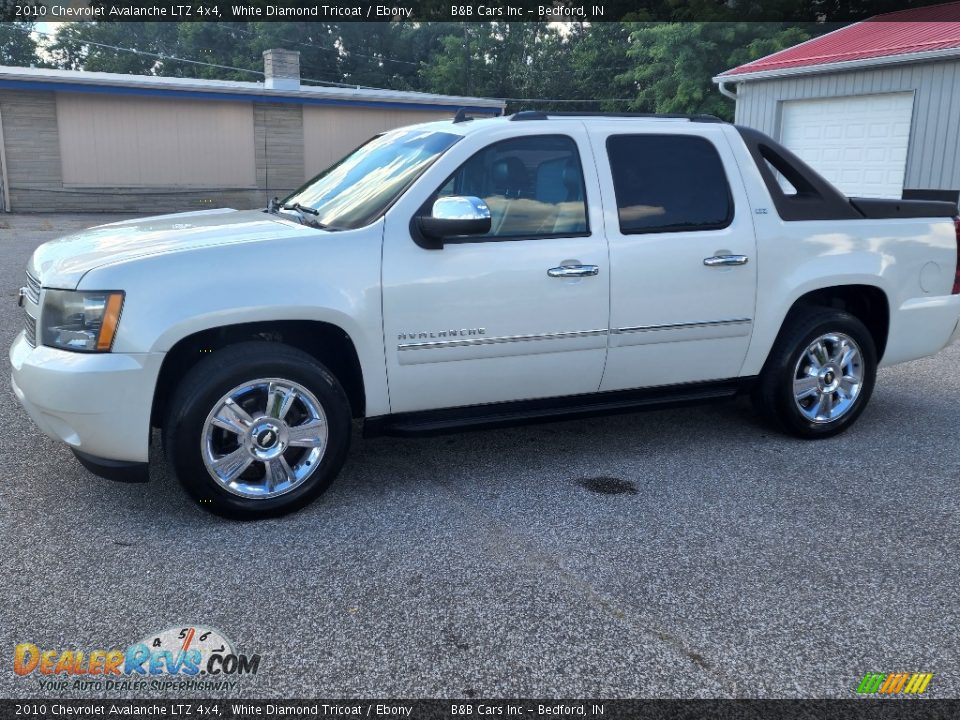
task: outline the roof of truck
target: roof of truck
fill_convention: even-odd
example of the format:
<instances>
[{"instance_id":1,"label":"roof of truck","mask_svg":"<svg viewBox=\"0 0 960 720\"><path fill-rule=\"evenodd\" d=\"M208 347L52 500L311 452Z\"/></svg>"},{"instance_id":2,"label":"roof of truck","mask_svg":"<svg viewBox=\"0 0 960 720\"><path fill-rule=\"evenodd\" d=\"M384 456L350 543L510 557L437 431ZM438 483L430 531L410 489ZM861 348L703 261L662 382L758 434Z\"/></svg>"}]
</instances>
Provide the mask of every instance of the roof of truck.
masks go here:
<instances>
[{"instance_id":1,"label":"roof of truck","mask_svg":"<svg viewBox=\"0 0 960 720\"><path fill-rule=\"evenodd\" d=\"M448 120L438 120L421 123L406 128L413 127L442 132L451 132L465 136L489 128L493 125L539 121L553 123L613 120L644 122L673 122L719 124L726 123L722 119L709 115L682 115L674 114L563 112L520 111L511 115L496 117L483 117L473 118L459 113Z\"/></svg>"}]
</instances>

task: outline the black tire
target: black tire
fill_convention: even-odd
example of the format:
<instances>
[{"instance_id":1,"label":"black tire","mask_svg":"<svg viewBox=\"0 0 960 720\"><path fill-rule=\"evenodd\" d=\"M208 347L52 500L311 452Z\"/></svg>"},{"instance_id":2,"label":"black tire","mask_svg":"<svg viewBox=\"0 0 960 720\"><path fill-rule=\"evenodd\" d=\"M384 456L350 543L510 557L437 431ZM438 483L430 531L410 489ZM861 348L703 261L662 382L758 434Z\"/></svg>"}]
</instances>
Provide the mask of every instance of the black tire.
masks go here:
<instances>
[{"instance_id":1,"label":"black tire","mask_svg":"<svg viewBox=\"0 0 960 720\"><path fill-rule=\"evenodd\" d=\"M331 485L345 461L351 435L351 409L344 390L333 374L312 356L286 345L264 341L239 343L217 351L194 365L179 384L169 404L163 428L163 443L169 466L185 489L203 509L231 519L255 519L281 515L300 509L315 499ZM216 481L204 461L204 426L208 416L223 397L233 389L263 378L283 380L298 384L312 395L310 402L318 402L326 419L326 443L316 465L303 481L286 492L272 497L252 498L235 494ZM285 454L302 455L310 450L290 447ZM259 461L255 461L238 478L255 471ZM266 438L278 446L277 438L267 434ZM268 463L260 463L263 478Z\"/></svg>"},{"instance_id":2,"label":"black tire","mask_svg":"<svg viewBox=\"0 0 960 720\"><path fill-rule=\"evenodd\" d=\"M786 320L758 380L753 395L754 404L760 414L770 423L779 429L803 439L819 439L834 436L844 431L853 424L867 405L875 384L877 363L876 347L870 332L858 318L844 311L829 308L813 307L796 310ZM854 341L859 348L862 366L862 378L859 393L845 411L833 420L822 419L812 420L801 411L794 393L794 380L798 372L798 364L810 345L820 337L840 332ZM810 413L816 401L815 397L804 401Z\"/></svg>"}]
</instances>

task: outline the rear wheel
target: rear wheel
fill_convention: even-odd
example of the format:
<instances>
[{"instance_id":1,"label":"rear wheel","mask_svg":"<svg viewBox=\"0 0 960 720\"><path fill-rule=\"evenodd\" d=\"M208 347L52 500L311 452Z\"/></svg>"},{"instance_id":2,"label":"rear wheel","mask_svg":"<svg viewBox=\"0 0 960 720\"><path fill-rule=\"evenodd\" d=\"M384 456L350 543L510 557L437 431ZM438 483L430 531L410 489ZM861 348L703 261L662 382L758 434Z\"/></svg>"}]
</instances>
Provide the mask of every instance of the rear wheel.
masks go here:
<instances>
[{"instance_id":1,"label":"rear wheel","mask_svg":"<svg viewBox=\"0 0 960 720\"><path fill-rule=\"evenodd\" d=\"M294 348L274 343L254 342L235 345L219 351L194 366L176 390L164 427L164 442L168 460L182 485L206 509L224 516L247 519L284 514L304 506L324 491L332 482L343 463L349 442L351 413L346 395L335 377L314 358Z\"/></svg>"},{"instance_id":2,"label":"rear wheel","mask_svg":"<svg viewBox=\"0 0 960 720\"><path fill-rule=\"evenodd\" d=\"M830 437L847 429L857 418L867 404L875 383L877 359L874 341L868 330L855 316L842 311L825 308L813 308L789 318L775 345L761 374L755 394L755 402L761 414L789 433L808 439Z\"/></svg>"}]
</instances>

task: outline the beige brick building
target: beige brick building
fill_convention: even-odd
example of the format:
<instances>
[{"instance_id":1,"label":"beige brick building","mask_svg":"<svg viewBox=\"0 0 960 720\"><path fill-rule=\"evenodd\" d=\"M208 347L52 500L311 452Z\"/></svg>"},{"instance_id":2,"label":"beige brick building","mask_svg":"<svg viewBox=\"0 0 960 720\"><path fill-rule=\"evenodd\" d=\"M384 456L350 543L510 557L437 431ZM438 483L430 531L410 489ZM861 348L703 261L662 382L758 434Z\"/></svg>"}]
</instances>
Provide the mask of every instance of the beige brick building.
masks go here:
<instances>
[{"instance_id":1,"label":"beige brick building","mask_svg":"<svg viewBox=\"0 0 960 720\"><path fill-rule=\"evenodd\" d=\"M460 107L477 116L501 114L504 104L497 100L404 92L300 85L298 53L284 50L265 51L265 82L256 83L6 67L0 66L0 208L9 211L118 211L163 212L213 207L249 208L263 206L273 197L284 195L381 130L434 119L450 118Z\"/></svg>"}]
</instances>

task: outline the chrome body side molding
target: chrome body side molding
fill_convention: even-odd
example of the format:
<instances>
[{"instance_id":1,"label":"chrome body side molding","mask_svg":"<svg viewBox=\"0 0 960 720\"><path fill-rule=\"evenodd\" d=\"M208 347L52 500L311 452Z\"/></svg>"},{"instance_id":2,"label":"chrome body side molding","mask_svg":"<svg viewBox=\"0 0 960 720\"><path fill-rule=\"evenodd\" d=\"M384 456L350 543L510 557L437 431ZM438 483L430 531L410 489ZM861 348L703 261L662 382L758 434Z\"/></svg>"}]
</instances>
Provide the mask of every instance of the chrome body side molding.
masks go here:
<instances>
[{"instance_id":1,"label":"chrome body side molding","mask_svg":"<svg viewBox=\"0 0 960 720\"><path fill-rule=\"evenodd\" d=\"M608 334L606 328L597 330L575 331L539 334L487 337L451 340L431 341L407 343L398 344L398 351L433 348L456 347L545 340L563 339L579 337L589 337Z\"/></svg>"},{"instance_id":2,"label":"chrome body side molding","mask_svg":"<svg viewBox=\"0 0 960 720\"><path fill-rule=\"evenodd\" d=\"M399 361L402 365L472 359L602 348L609 336L611 347L618 347L645 344L689 341L746 336L751 332L752 320L748 318L724 320L624 327L611 330L599 329L520 335L462 338L398 343Z\"/></svg>"},{"instance_id":3,"label":"chrome body side molding","mask_svg":"<svg viewBox=\"0 0 960 720\"><path fill-rule=\"evenodd\" d=\"M748 318L737 318L737 319L626 327L615 330L611 335L610 347L618 347L662 343L708 340L749 336L752 328L752 320Z\"/></svg>"}]
</instances>

